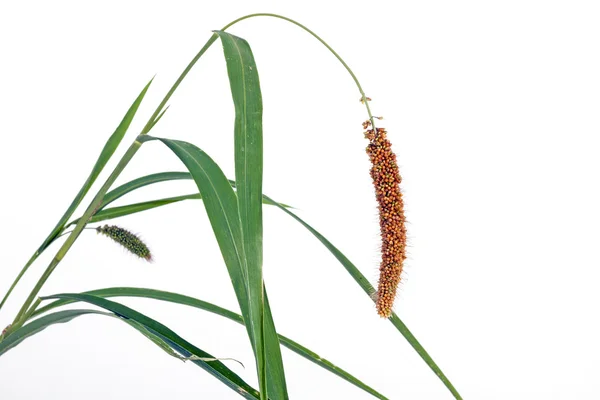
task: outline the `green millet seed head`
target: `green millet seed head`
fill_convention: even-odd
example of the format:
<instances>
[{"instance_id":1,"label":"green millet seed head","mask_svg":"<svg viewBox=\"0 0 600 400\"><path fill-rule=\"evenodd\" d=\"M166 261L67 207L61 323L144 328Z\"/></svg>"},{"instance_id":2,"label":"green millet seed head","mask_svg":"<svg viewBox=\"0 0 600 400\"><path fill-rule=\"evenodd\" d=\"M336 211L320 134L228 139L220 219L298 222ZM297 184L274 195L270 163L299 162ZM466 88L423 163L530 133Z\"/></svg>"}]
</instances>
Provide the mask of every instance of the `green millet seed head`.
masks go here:
<instances>
[{"instance_id":1,"label":"green millet seed head","mask_svg":"<svg viewBox=\"0 0 600 400\"><path fill-rule=\"evenodd\" d=\"M148 261L152 261L152 256L148 247L139 237L127 230L118 226L114 226L104 225L104 226L96 228L97 232L105 235L121 245L130 252L135 255Z\"/></svg>"}]
</instances>

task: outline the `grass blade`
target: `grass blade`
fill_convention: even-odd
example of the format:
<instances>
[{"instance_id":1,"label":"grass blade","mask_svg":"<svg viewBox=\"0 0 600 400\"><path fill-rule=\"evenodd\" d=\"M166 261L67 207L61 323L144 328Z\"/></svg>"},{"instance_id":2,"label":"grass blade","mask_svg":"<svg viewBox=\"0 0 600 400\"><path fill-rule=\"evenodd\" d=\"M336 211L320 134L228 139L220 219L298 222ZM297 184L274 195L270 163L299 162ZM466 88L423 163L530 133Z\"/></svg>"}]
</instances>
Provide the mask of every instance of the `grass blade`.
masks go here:
<instances>
[{"instance_id":1,"label":"grass blade","mask_svg":"<svg viewBox=\"0 0 600 400\"><path fill-rule=\"evenodd\" d=\"M92 310L75 309L71 310L66 310L46 315L23 326L13 332L2 341L0 343L0 357L9 350L15 347L24 340L33 335L40 332L51 325L59 323L65 323L70 321L77 316L88 314L101 314L110 315L110 314Z\"/></svg>"},{"instance_id":2,"label":"grass blade","mask_svg":"<svg viewBox=\"0 0 600 400\"><path fill-rule=\"evenodd\" d=\"M313 234L336 258L345 268L351 276L361 287L372 301L372 294L376 291L367 279L349 259L321 234L292 212L281 205L275 204L275 206L279 208L298 222ZM396 314L393 312L389 320L403 336L442 382L450 391L456 399L462 399L459 393L420 343Z\"/></svg>"},{"instance_id":3,"label":"grass blade","mask_svg":"<svg viewBox=\"0 0 600 400\"><path fill-rule=\"evenodd\" d=\"M98 314L115 317L113 313L102 312L94 310L79 309L73 310L66 310L47 315L32 322L18 329L10 334L4 341L0 342L0 356L9 350L15 347L27 338L40 332L50 326L59 323L66 323L79 316L89 314ZM175 353L172 348L161 339L147 330L144 326L132 320L119 318L130 325L156 344L171 356L181 359L182 357Z\"/></svg>"},{"instance_id":4,"label":"grass blade","mask_svg":"<svg viewBox=\"0 0 600 400\"><path fill-rule=\"evenodd\" d=\"M191 194L165 198L115 207L107 208L96 213L89 221L89 223L99 222L125 216L170 204L186 200L191 200L202 199L200 193L194 193L196 194ZM263 203L269 205L274 205L272 200L263 198ZM70 222L66 227L69 227L78 223L79 219ZM189 179L191 179L191 177L188 173ZM284 205L286 207L290 206Z\"/></svg>"},{"instance_id":5,"label":"grass blade","mask_svg":"<svg viewBox=\"0 0 600 400\"><path fill-rule=\"evenodd\" d=\"M0 303L0 310L14 288L33 262L46 248L63 230L67 222L81 202L107 163L114 153L128 129L152 81L152 79L143 89L131 106L114 132L108 139L97 160L89 176L68 208L49 235L20 272Z\"/></svg>"},{"instance_id":6,"label":"grass blade","mask_svg":"<svg viewBox=\"0 0 600 400\"><path fill-rule=\"evenodd\" d=\"M241 224L238 209L237 197L225 175L216 163L204 152L195 146L186 142L167 139L158 139L171 149L181 160L191 174L202 196L204 205L223 258L225 262L246 326L251 343L253 343L253 332L248 322L250 318L248 295L246 258L242 239ZM144 140L153 140L157 139L146 135Z\"/></svg>"},{"instance_id":7,"label":"grass blade","mask_svg":"<svg viewBox=\"0 0 600 400\"><path fill-rule=\"evenodd\" d=\"M234 132L236 189L242 232L242 237L246 259L250 316L248 321L252 334L261 390L264 398L268 397L277 400L288 398L283 365L277 336L273 319L265 299L262 269L263 230L262 225L262 184L263 162L262 115L262 100L257 67L250 46L245 40L225 32L216 31L222 42L235 110Z\"/></svg>"},{"instance_id":8,"label":"grass blade","mask_svg":"<svg viewBox=\"0 0 600 400\"><path fill-rule=\"evenodd\" d=\"M59 294L41 298L44 299L69 299L89 303L107 310L125 319L133 320L142 325L148 332L157 336L162 340L175 348L176 351L180 351L184 357L194 356L209 359L216 358L191 344L164 325L124 305L99 297L87 294L66 294ZM245 398L250 399L254 399L259 398L259 393L233 372L218 360L213 361L193 360L194 363L200 366L219 380Z\"/></svg>"},{"instance_id":9,"label":"grass blade","mask_svg":"<svg viewBox=\"0 0 600 400\"><path fill-rule=\"evenodd\" d=\"M263 200L265 204L273 205L281 209L302 225L329 249L336 258L346 269L363 290L370 296L376 291L367 279L349 259L321 234L288 209L292 207L277 202L263 194ZM427 352L397 315L394 312L389 320L394 326L405 338L414 349L442 382L458 400L462 398L456 389ZM236 182L230 181L234 186Z\"/></svg>"},{"instance_id":10,"label":"grass blade","mask_svg":"<svg viewBox=\"0 0 600 400\"><path fill-rule=\"evenodd\" d=\"M88 178L71 204L45 243L52 240L62 229L75 210L89 190L107 163L114 153L128 129L152 81L152 79L143 89L127 112L119 125L107 141L96 162Z\"/></svg>"},{"instance_id":11,"label":"grass blade","mask_svg":"<svg viewBox=\"0 0 600 400\"><path fill-rule=\"evenodd\" d=\"M189 172L161 172L163 173L150 174L130 181L107 193L99 210L106 208L106 206L125 195L138 189L152 184L169 181L178 180L193 179ZM274 205L273 200L264 196L262 197L263 204ZM278 202L276 203L288 208L294 208L289 205ZM237 187L235 181L229 180L230 183L233 188Z\"/></svg>"},{"instance_id":12,"label":"grass blade","mask_svg":"<svg viewBox=\"0 0 600 400\"><path fill-rule=\"evenodd\" d=\"M176 293L152 289L124 287L109 288L89 291L83 293L104 298L117 297L132 297L152 299L174 303L189 306L216 314L243 325L244 323L242 316L231 311L202 300ZM387 399L386 397L361 381L346 371L342 369L303 346L292 340L280 334L279 339L282 345L299 355L372 395L380 399ZM37 316L64 305L73 303L77 300L67 299L60 299L38 309L32 316Z\"/></svg>"},{"instance_id":13,"label":"grass blade","mask_svg":"<svg viewBox=\"0 0 600 400\"><path fill-rule=\"evenodd\" d=\"M113 202L125 195L137 189L153 184L166 181L170 181L182 179L192 179L191 175L187 172L165 172L161 173L157 173L148 175L135 179L120 186L112 190L105 195L101 206L100 211Z\"/></svg>"},{"instance_id":14,"label":"grass blade","mask_svg":"<svg viewBox=\"0 0 600 400\"><path fill-rule=\"evenodd\" d=\"M83 309L75 309L61 311L44 316L18 329L0 343L0 357L9 350L15 347L27 338L36 334L48 327L54 324L68 322L79 316L91 314L109 316L120 320L128 324L154 343L169 355L178 359L186 361L192 354L180 346L157 334L142 324L132 319L123 318L113 313L109 313L100 311ZM258 392L250 387L253 391L245 393L244 398L253 399L257 399L259 396ZM207 369L198 360L192 359L191 361L201 367ZM183 356L176 353L172 348L176 348ZM238 389L234 386L228 385L237 391Z\"/></svg>"},{"instance_id":15,"label":"grass blade","mask_svg":"<svg viewBox=\"0 0 600 400\"><path fill-rule=\"evenodd\" d=\"M198 193L172 197L154 200L115 207L103 209L90 218L89 223L99 222L137 213L170 204L186 200L195 199L201 199L201 195ZM79 223L79 218L69 223L67 227Z\"/></svg>"}]
</instances>

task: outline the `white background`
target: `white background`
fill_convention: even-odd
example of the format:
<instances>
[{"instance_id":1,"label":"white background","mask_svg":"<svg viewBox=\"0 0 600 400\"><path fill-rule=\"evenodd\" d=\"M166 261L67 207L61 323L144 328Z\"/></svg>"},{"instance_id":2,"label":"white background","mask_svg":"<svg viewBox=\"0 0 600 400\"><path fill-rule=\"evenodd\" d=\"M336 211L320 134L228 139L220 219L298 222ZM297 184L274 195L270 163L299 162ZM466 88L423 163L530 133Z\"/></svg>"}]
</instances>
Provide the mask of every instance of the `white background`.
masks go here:
<instances>
[{"instance_id":1,"label":"white background","mask_svg":"<svg viewBox=\"0 0 600 400\"><path fill-rule=\"evenodd\" d=\"M306 1L291 5L261 2L7 2L0 2L0 204L0 292L4 293L26 260L58 220L87 176L103 144L148 79L158 74L117 156L132 141L173 81L214 30L250 12L276 12L297 19L325 38L354 69L389 133L401 166L410 240L409 258L396 310L466 399L600 399L598 327L600 214L598 138L600 131L600 9L595 1L519 1L324 2ZM339 247L373 283L377 281L379 225L361 125L366 116L350 76L322 46L298 28L278 20L262 18L242 22L230 31L250 41L259 67L265 110L265 194L299 208L298 213ZM302 227L276 209L265 208L265 277L278 330L347 370L393 399L450 399L450 394L393 327L377 316L371 302L328 251ZM194 365L171 359L124 323L96 316L85 316L30 338L0 359L0 399L22 399L239 398L235 393ZM237 311L236 300L201 202L190 201L122 219L119 224L141 234L151 246L157 262L146 265L90 230L84 233L44 288L42 295L115 286L136 286L178 291ZM233 111L222 52L217 41L171 100L171 107L153 134L193 142L211 155L233 177ZM200 310L150 301L122 299L126 303L168 325L185 338L216 356L240 359L247 369L230 362L229 367L256 386L251 350L243 327ZM284 349L290 397L294 399L370 399L369 395ZM157 142L145 145L119 179L119 183L153 172L184 169L175 156ZM57 248L56 244L35 264L0 314L0 326L7 325ZM120 204L194 192L194 183L187 181L149 187L121 200Z\"/></svg>"}]
</instances>

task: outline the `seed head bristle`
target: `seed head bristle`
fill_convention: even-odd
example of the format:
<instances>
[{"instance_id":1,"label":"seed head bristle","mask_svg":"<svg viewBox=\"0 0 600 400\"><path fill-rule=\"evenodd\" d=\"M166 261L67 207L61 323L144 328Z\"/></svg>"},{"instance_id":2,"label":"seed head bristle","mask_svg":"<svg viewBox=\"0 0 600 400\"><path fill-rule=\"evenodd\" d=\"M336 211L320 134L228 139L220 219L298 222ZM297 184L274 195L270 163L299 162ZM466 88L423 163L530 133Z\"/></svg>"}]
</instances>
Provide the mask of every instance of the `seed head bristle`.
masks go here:
<instances>
[{"instance_id":1,"label":"seed head bristle","mask_svg":"<svg viewBox=\"0 0 600 400\"><path fill-rule=\"evenodd\" d=\"M387 138L387 132L384 128L367 129L364 136L370 141L366 149L372 165L370 173L374 184L378 206L380 227L382 243L381 250L382 258L380 266L380 274L376 298L376 306L378 314L382 317L387 318L391 316L393 305L401 278L404 260L406 256L406 233L403 201L400 189L401 178L395 155L391 149L391 144ZM364 122L363 126L370 126Z\"/></svg>"},{"instance_id":2,"label":"seed head bristle","mask_svg":"<svg viewBox=\"0 0 600 400\"><path fill-rule=\"evenodd\" d=\"M135 255L148 261L152 261L152 256L150 251L146 244L136 235L125 229L118 226L114 226L104 225L104 226L96 228L97 232L105 235L121 245L130 252Z\"/></svg>"}]
</instances>

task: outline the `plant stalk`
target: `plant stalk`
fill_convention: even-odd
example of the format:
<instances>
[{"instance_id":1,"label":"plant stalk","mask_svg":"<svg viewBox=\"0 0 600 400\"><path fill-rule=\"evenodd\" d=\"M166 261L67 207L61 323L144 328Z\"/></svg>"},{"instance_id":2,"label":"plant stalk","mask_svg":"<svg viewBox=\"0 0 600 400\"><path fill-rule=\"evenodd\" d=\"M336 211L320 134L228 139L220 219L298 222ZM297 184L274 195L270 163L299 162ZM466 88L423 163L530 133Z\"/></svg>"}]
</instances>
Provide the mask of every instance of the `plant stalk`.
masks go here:
<instances>
[{"instance_id":1,"label":"plant stalk","mask_svg":"<svg viewBox=\"0 0 600 400\"><path fill-rule=\"evenodd\" d=\"M254 17L271 17L287 21L301 28L311 35L326 47L337 59L344 67L351 76L357 87L361 95L362 102L364 103L373 129L375 128L374 118L370 109L369 103L360 83L356 76L348 65L332 47L314 32L305 26L294 20L277 14L267 13L257 13L251 14L239 18L226 25L222 30L223 31L240 21Z\"/></svg>"},{"instance_id":2,"label":"plant stalk","mask_svg":"<svg viewBox=\"0 0 600 400\"><path fill-rule=\"evenodd\" d=\"M289 18L277 14L267 13L256 13L241 17L229 23L220 30L225 31L229 28L237 23L250 18L263 16L281 19L289 22L301 28L311 35L326 47L340 62L351 76L361 94L361 98L365 106L372 126L375 130L375 125L374 118L370 109L369 103L360 83L356 76L348 65L334 49L330 46L324 40L311 30L305 26ZM170 98L187 75L201 57L218 38L218 34L213 34L197 54L190 62L173 85L148 121L141 133L142 134L148 133L161 113Z\"/></svg>"},{"instance_id":3,"label":"plant stalk","mask_svg":"<svg viewBox=\"0 0 600 400\"><path fill-rule=\"evenodd\" d=\"M43 251L42 247L38 248L25 265L16 278L5 295L3 299L0 303L0 311L17 284L28 269L41 253Z\"/></svg>"},{"instance_id":4,"label":"plant stalk","mask_svg":"<svg viewBox=\"0 0 600 400\"><path fill-rule=\"evenodd\" d=\"M57 266L67 253L84 228L88 221L95 213L101 205L104 196L132 158L139 149L142 143L136 139L121 159L111 174L96 195L71 233L61 247L40 278L21 308L14 321L13 324L17 324L27 311L45 283Z\"/></svg>"}]
</instances>

